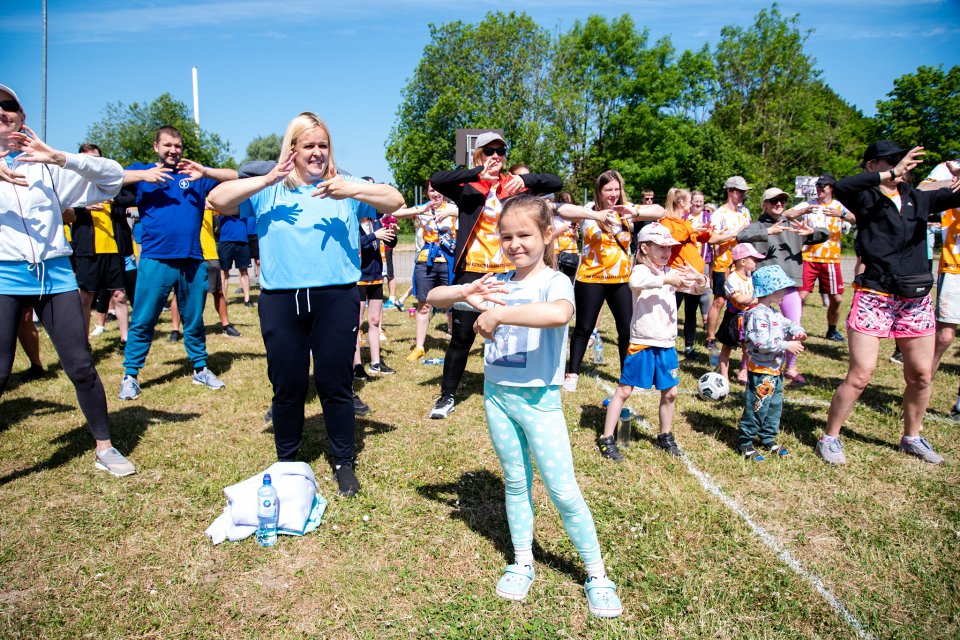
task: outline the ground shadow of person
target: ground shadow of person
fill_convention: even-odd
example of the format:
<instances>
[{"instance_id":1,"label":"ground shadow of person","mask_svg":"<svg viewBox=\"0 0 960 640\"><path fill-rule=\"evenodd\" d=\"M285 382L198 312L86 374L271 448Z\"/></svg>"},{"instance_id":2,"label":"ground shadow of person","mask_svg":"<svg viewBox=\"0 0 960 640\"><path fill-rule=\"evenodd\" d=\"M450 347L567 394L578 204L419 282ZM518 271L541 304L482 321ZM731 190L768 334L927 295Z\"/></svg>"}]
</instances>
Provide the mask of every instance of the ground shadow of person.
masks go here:
<instances>
[{"instance_id":1,"label":"ground shadow of person","mask_svg":"<svg viewBox=\"0 0 960 640\"><path fill-rule=\"evenodd\" d=\"M421 496L450 507L450 517L462 521L474 531L491 541L507 562L513 562L514 552L506 517L503 480L498 476L485 468L462 473L457 483L441 483L418 486L416 490ZM571 562L568 558L545 550L534 540L533 549L534 557L540 562L581 582L587 578L581 565Z\"/></svg>"},{"instance_id":2,"label":"ground shadow of person","mask_svg":"<svg viewBox=\"0 0 960 640\"><path fill-rule=\"evenodd\" d=\"M2 401L2 417L0 417L0 433L30 416L41 417L61 413L72 412L77 408L71 405L30 397L21 397Z\"/></svg>"},{"instance_id":3,"label":"ground shadow of person","mask_svg":"<svg viewBox=\"0 0 960 640\"><path fill-rule=\"evenodd\" d=\"M322 413L318 412L314 415L309 416L305 419L301 446L298 457L305 462L312 463L321 458L325 460L333 470L335 464L329 454L329 441ZM395 430L396 426L368 417L357 417L355 427L355 455L359 456L364 451L367 436L377 436Z\"/></svg>"},{"instance_id":4,"label":"ground shadow of person","mask_svg":"<svg viewBox=\"0 0 960 640\"><path fill-rule=\"evenodd\" d=\"M112 444L129 457L134 451L149 425L154 423L185 422L199 417L200 413L179 413L147 409L143 407L129 406L110 414ZM40 471L51 470L62 466L77 458L90 455L92 464L92 440L88 427L83 424L53 438L50 443L59 446L48 459L23 469L16 470L0 478L0 486Z\"/></svg>"}]
</instances>

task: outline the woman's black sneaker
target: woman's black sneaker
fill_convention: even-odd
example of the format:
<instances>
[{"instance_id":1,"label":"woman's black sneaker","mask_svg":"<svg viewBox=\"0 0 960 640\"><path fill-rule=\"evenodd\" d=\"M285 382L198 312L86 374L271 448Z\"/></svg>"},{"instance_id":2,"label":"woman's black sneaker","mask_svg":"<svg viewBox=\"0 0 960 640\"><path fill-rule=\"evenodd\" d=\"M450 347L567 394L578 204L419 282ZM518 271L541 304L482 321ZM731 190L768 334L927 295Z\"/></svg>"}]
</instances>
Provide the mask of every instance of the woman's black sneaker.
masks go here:
<instances>
[{"instance_id":1,"label":"woman's black sneaker","mask_svg":"<svg viewBox=\"0 0 960 640\"><path fill-rule=\"evenodd\" d=\"M360 484L355 474L353 466L353 462L345 462L336 466L335 475L338 486L338 495L346 497L350 497L356 495L360 489Z\"/></svg>"},{"instance_id":2,"label":"woman's black sneaker","mask_svg":"<svg viewBox=\"0 0 960 640\"><path fill-rule=\"evenodd\" d=\"M364 380L368 380L369 376L362 364L358 364L354 366L354 379Z\"/></svg>"}]
</instances>

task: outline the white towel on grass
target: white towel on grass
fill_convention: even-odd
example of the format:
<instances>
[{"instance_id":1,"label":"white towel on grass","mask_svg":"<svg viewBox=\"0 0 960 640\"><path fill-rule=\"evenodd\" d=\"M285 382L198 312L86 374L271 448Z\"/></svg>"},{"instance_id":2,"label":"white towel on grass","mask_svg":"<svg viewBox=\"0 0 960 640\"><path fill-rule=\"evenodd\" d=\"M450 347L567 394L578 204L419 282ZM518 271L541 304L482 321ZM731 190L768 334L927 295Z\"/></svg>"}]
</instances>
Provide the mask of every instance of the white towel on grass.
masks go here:
<instances>
[{"instance_id":1,"label":"white towel on grass","mask_svg":"<svg viewBox=\"0 0 960 640\"><path fill-rule=\"evenodd\" d=\"M257 508L257 490L263 485L263 475L269 473L278 497L278 533L301 536L317 528L328 503L317 491L317 485L314 473L309 465L303 462L277 462L263 472L224 489L228 502L223 512L205 532L216 545L226 540L235 541L243 539L255 533L258 527Z\"/></svg>"}]
</instances>

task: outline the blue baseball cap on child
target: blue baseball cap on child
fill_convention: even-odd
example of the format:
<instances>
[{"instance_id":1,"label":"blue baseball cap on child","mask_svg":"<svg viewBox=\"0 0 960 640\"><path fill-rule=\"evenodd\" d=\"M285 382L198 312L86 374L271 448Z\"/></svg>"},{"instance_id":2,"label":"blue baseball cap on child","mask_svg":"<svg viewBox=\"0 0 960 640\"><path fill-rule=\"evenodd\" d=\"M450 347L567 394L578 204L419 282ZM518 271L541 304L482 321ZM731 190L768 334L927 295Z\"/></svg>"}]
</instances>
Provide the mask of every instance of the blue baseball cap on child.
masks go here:
<instances>
[{"instance_id":1,"label":"blue baseball cap on child","mask_svg":"<svg viewBox=\"0 0 960 640\"><path fill-rule=\"evenodd\" d=\"M757 269L753 274L754 295L757 299L780 290L796 286L796 285L786 274L780 265L769 265Z\"/></svg>"}]
</instances>

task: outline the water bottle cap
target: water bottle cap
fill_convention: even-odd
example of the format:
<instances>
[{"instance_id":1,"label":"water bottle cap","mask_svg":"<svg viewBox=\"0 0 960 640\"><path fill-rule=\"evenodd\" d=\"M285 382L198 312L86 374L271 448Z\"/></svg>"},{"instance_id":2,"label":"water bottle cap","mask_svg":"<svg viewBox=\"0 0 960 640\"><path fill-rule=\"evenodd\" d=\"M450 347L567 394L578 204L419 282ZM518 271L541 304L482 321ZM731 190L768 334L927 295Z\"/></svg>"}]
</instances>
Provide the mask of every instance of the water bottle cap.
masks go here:
<instances>
[{"instance_id":1,"label":"water bottle cap","mask_svg":"<svg viewBox=\"0 0 960 640\"><path fill-rule=\"evenodd\" d=\"M629 408L624 407L623 409L622 407L620 414L620 418L623 419L630 418L631 416L631 412Z\"/></svg>"},{"instance_id":2,"label":"water bottle cap","mask_svg":"<svg viewBox=\"0 0 960 640\"><path fill-rule=\"evenodd\" d=\"M264 474L263 479L263 485L270 485L272 484L272 480L270 474Z\"/></svg>"}]
</instances>

